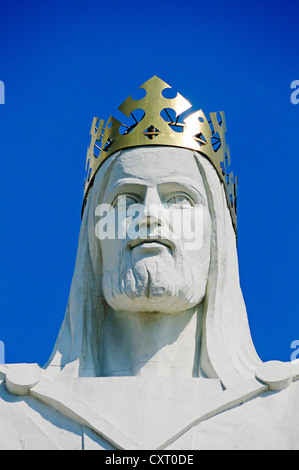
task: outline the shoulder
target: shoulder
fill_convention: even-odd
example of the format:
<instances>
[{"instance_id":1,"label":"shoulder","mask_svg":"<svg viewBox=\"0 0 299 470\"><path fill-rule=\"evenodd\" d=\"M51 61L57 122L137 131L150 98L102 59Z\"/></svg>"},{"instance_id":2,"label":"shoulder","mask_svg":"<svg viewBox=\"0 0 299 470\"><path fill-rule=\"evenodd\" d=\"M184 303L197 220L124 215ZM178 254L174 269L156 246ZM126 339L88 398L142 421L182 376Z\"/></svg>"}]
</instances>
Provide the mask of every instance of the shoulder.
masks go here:
<instances>
[{"instance_id":1,"label":"shoulder","mask_svg":"<svg viewBox=\"0 0 299 470\"><path fill-rule=\"evenodd\" d=\"M182 436L172 447L199 450L299 450L299 381L292 383L286 388L280 391L267 391L256 397L251 399L244 403L229 409L199 423Z\"/></svg>"},{"instance_id":2,"label":"shoulder","mask_svg":"<svg viewBox=\"0 0 299 470\"><path fill-rule=\"evenodd\" d=\"M42 403L35 398L28 395L18 395L11 393L6 382L9 376L9 366L6 365L4 374L1 366L0 395L0 450L34 450L45 449L49 450L70 449L74 450L82 448L82 427L77 423L62 415L52 408ZM13 364L11 369L16 368L17 365Z\"/></svg>"}]
</instances>

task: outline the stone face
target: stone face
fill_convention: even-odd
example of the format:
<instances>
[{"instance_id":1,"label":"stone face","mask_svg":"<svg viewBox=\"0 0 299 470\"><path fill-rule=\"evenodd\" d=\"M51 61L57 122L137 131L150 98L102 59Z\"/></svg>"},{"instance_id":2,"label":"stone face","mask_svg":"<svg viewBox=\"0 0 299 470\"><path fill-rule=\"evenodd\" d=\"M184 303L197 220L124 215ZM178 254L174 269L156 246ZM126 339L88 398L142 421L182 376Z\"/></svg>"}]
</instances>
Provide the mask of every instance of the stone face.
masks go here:
<instances>
[{"instance_id":1,"label":"stone face","mask_svg":"<svg viewBox=\"0 0 299 470\"><path fill-rule=\"evenodd\" d=\"M222 184L214 168L204 157L193 151L178 148L153 146L149 148L134 148L112 155L99 169L89 194L81 226L76 264L66 314L53 352L46 365L28 364L0 365L0 449L127 449L297 449L299 426L299 365L273 361L263 364L256 352L250 333L245 306L240 288L235 234ZM102 225L111 221L111 214L122 214L118 220L121 236L114 238L101 237L99 222L104 215L99 208L100 203L112 208ZM189 228L179 237L175 237L179 226L178 221ZM135 238L129 235L132 224L139 234ZM141 206L142 210L136 217L132 211Z\"/></svg>"}]
</instances>

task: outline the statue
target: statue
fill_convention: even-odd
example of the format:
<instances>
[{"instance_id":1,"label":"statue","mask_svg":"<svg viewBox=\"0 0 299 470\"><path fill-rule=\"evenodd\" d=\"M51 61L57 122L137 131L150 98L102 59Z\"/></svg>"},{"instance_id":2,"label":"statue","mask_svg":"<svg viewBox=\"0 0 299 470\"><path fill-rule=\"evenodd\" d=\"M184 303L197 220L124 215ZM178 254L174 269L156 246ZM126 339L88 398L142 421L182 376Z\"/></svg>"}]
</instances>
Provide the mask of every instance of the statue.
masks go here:
<instances>
[{"instance_id":1,"label":"statue","mask_svg":"<svg viewBox=\"0 0 299 470\"><path fill-rule=\"evenodd\" d=\"M229 170L230 158L225 139L226 128L224 114L212 113L208 120L201 110L180 121L179 117L192 106L179 94L174 98L166 98L164 92L169 86L156 76L140 87L147 93L141 100L127 99L119 109L134 122L123 124L111 117L105 126L102 120L95 118L91 129L91 143L87 156L87 175L77 258L66 314L51 356L46 365L28 364L0 365L2 383L0 389L0 449L100 449L149 450L242 449L299 449L297 434L299 417L296 411L299 401L298 363L262 362L256 353L251 336L239 281L236 241L237 227L236 216L237 180ZM135 109L145 112L136 119Z\"/></svg>"}]
</instances>

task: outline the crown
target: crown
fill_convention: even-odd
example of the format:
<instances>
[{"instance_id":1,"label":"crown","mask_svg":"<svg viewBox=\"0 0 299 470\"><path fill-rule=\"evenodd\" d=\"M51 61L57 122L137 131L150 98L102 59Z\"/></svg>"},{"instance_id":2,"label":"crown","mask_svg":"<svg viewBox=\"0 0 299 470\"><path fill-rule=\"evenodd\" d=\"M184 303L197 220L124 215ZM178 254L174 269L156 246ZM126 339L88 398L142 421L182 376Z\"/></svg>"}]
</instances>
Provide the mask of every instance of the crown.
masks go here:
<instances>
[{"instance_id":1,"label":"crown","mask_svg":"<svg viewBox=\"0 0 299 470\"><path fill-rule=\"evenodd\" d=\"M111 116L105 126L105 121L96 117L93 120L90 134L91 142L87 152L86 167L87 174L84 187L84 201L82 211L83 212L88 192L92 184L98 169L107 158L117 151L128 148L151 145L160 146L174 146L198 151L210 161L216 170L224 186L227 202L235 231L237 226L236 208L237 202L237 178L227 169L230 165L230 157L229 148L225 141L226 127L224 112L210 113L207 119L201 109L182 119L182 114L191 108L191 104L179 92L173 99L165 96L171 87L155 75L139 88L145 91L145 97L135 100L131 96L124 101L118 109L132 122L123 123Z\"/></svg>"}]
</instances>

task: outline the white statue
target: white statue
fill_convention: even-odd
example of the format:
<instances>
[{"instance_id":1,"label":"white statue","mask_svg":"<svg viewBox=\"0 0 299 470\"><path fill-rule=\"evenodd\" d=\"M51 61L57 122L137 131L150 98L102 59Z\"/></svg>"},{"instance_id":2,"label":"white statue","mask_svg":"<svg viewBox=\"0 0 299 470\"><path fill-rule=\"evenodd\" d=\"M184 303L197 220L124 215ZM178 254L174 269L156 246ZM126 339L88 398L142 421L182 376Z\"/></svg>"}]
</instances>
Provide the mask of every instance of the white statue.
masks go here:
<instances>
[{"instance_id":1,"label":"white statue","mask_svg":"<svg viewBox=\"0 0 299 470\"><path fill-rule=\"evenodd\" d=\"M299 366L294 363L262 362L257 355L251 337L239 281L234 214L229 204L227 189L216 168L202 151L182 145L154 145L152 139L147 145L122 145L97 164L88 182L76 263L66 314L53 352L47 364L42 368L35 364L2 365L0 369L3 381L0 389L0 449L163 449L167 450L222 449L298 449ZM109 215L100 213L102 207L111 207L111 214L123 214L114 237L101 236L99 221L109 222ZM177 219L190 228L177 236ZM131 212L139 204L145 211L135 220ZM189 237L195 219L198 223L195 242ZM153 126L148 133L159 133L159 126ZM108 139L104 132L103 146Z\"/></svg>"}]
</instances>

